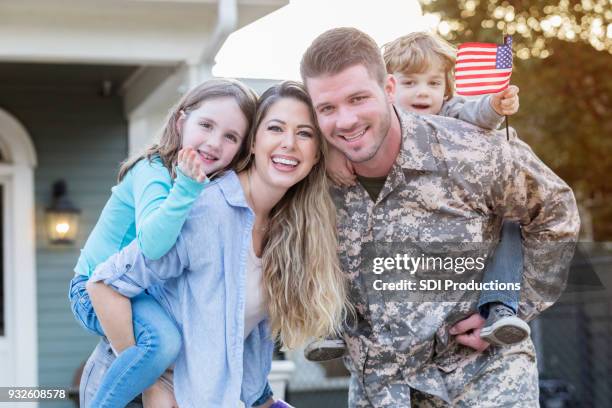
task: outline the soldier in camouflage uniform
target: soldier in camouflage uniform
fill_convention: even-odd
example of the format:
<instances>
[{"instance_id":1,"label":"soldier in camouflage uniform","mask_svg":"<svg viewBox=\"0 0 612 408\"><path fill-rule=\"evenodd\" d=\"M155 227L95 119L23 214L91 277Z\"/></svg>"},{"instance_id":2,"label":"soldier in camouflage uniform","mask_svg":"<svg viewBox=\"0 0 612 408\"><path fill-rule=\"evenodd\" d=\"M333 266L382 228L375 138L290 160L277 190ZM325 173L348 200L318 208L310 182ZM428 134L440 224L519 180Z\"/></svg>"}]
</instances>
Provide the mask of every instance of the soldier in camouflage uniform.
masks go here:
<instances>
[{"instance_id":1,"label":"soldier in camouflage uniform","mask_svg":"<svg viewBox=\"0 0 612 408\"><path fill-rule=\"evenodd\" d=\"M480 129L461 121L438 116L420 116L399 111L393 105L394 81L386 75L378 48L371 38L355 29L333 29L318 37L304 54L301 66L302 77L313 100L320 127L327 140L345 154L359 175L375 178L386 177L374 200L361 184L348 188L332 188L332 194L337 206L340 261L350 280L351 298L356 310L356 321L346 328L345 335L349 356L345 361L351 373L349 406L385 408L416 407L538 407L538 377L534 347L530 339L512 346L484 348L450 335L450 327L475 313L479 292L465 292L459 301L417 302L372 289L372 272L366 264L365 248L368 244L390 242L426 243L431 242L498 242L502 219L516 219L522 224L524 263L524 274L519 315L528 321L551 304L563 290L568 265L579 228L579 220L574 197L570 188L539 160L527 145L514 135L508 143L504 135Z\"/></svg>"}]
</instances>

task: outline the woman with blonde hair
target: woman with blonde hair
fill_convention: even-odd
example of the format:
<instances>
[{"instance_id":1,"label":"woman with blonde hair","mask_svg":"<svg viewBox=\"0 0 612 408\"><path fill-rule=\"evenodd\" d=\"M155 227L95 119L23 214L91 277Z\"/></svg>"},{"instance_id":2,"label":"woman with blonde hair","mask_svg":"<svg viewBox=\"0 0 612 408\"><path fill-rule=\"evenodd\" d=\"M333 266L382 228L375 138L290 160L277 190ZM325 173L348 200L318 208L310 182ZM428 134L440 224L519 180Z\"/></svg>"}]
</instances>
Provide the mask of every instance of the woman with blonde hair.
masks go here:
<instances>
[{"instance_id":1,"label":"woman with blonde hair","mask_svg":"<svg viewBox=\"0 0 612 408\"><path fill-rule=\"evenodd\" d=\"M336 257L335 212L328 190L325 172L326 145L317 126L311 102L302 85L294 82L284 82L267 90L259 100L253 127L246 142L251 153L236 164L236 172L229 171L210 183L194 204L175 246L159 260L147 260L133 243L98 267L90 279L89 289L94 300L96 290L105 285L130 298L147 289L176 322L182 334L182 349L174 366L173 390L180 407L237 406L239 399L251 407L266 387L275 339L288 348L300 345L309 337L320 337L339 330L348 309L345 281ZM287 404L268 400L263 407L281 407Z\"/></svg>"}]
</instances>

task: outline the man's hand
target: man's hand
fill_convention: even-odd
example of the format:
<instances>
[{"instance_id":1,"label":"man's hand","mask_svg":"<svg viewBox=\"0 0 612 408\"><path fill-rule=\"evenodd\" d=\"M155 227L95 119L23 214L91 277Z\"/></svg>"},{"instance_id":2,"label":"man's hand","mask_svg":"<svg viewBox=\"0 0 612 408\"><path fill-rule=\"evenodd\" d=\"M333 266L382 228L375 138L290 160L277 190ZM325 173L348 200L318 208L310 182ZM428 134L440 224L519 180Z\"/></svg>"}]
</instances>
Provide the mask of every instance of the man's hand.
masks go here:
<instances>
[{"instance_id":1,"label":"man's hand","mask_svg":"<svg viewBox=\"0 0 612 408\"><path fill-rule=\"evenodd\" d=\"M178 152L178 168L187 176L194 180L199 182L203 182L207 177L204 171L204 165L197 152L191 147L187 147L182 149Z\"/></svg>"},{"instance_id":2,"label":"man's hand","mask_svg":"<svg viewBox=\"0 0 612 408\"><path fill-rule=\"evenodd\" d=\"M456 323L448 332L452 335L456 335L456 339L458 343L478 351L481 352L488 348L490 344L480 338L480 333L481 329L484 325L485 320L478 312L469 317Z\"/></svg>"},{"instance_id":3,"label":"man's hand","mask_svg":"<svg viewBox=\"0 0 612 408\"><path fill-rule=\"evenodd\" d=\"M507 116L515 114L518 110L519 106L519 99L518 95L519 89L516 85L510 85L508 88L498 93L492 95L490 99L491 106L498 114L502 116L507 115Z\"/></svg>"}]
</instances>

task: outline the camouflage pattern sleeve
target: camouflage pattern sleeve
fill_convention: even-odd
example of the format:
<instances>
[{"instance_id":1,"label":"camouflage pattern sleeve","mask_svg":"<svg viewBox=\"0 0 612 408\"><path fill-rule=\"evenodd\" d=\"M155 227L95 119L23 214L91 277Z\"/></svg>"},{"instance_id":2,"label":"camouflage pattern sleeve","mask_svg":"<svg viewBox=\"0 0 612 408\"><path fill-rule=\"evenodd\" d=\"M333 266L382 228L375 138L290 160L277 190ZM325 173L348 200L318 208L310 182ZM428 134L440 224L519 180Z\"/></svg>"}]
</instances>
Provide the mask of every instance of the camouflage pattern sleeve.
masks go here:
<instances>
[{"instance_id":1,"label":"camouflage pattern sleeve","mask_svg":"<svg viewBox=\"0 0 612 408\"><path fill-rule=\"evenodd\" d=\"M490 101L491 95L486 95L477 99L467 99L456 95L444 103L438 115L458 119L463 121L485 129L492 130L497 129L503 121L504 117L493 110Z\"/></svg>"},{"instance_id":2,"label":"camouflage pattern sleeve","mask_svg":"<svg viewBox=\"0 0 612 408\"><path fill-rule=\"evenodd\" d=\"M565 288L569 266L577 240L580 227L580 222L575 198L570 187L542 162L527 145L516 136L514 129L509 143L499 138L501 145L498 159L500 174L493 180L492 201L493 211L504 218L518 220L522 227L524 262L524 272L519 313L522 318L530 320L557 300Z\"/></svg>"}]
</instances>

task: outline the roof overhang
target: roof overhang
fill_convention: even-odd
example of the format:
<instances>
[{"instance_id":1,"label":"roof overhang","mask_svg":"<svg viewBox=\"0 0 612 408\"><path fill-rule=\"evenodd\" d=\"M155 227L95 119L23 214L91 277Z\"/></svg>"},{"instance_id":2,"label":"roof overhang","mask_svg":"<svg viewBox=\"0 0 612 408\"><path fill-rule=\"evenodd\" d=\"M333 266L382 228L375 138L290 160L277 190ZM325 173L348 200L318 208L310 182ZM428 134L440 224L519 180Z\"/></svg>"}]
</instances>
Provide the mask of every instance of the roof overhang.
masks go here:
<instances>
[{"instance_id":1,"label":"roof overhang","mask_svg":"<svg viewBox=\"0 0 612 408\"><path fill-rule=\"evenodd\" d=\"M0 2L0 61L143 65L154 66L167 66L182 63L198 63L217 23L217 0L21 0ZM289 0L237 0L238 16L236 30L287 4Z\"/></svg>"}]
</instances>

